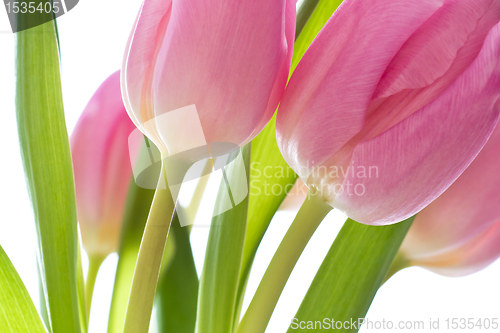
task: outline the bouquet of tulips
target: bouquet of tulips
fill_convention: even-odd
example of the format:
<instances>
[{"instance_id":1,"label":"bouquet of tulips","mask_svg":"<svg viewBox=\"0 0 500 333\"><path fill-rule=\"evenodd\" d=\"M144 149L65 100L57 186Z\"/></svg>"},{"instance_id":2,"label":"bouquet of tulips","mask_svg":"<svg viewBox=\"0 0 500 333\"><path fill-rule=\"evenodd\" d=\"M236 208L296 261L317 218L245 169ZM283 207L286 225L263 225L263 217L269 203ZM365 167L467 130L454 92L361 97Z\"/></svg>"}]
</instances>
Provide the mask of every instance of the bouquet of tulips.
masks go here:
<instances>
[{"instance_id":1,"label":"bouquet of tulips","mask_svg":"<svg viewBox=\"0 0 500 333\"><path fill-rule=\"evenodd\" d=\"M148 333L154 307L160 333L264 333L289 276L316 229L333 208L348 216L309 288L295 317L313 323L330 317L347 324L364 317L379 287L401 269L417 265L446 276L464 276L485 268L500 256L500 129L497 124L500 113L500 0L263 0L144 0L130 33L120 69L101 84L87 105L69 139L64 119L56 20L45 20L17 33L16 74L16 107L20 146L37 229L39 278L43 297L40 315L6 253L0 248L0 332L86 333L97 271L108 254L119 253L108 328L109 333ZM279 209L299 210L278 247L246 311L241 309L254 257L273 217ZM213 212L201 278L197 276L189 235L209 176L217 172L222 175ZM189 206L179 205L179 195L187 181L198 181ZM81 243L90 261L84 280ZM358 332L358 325L343 325L338 331ZM299 327L316 333L319 328Z\"/></svg>"}]
</instances>

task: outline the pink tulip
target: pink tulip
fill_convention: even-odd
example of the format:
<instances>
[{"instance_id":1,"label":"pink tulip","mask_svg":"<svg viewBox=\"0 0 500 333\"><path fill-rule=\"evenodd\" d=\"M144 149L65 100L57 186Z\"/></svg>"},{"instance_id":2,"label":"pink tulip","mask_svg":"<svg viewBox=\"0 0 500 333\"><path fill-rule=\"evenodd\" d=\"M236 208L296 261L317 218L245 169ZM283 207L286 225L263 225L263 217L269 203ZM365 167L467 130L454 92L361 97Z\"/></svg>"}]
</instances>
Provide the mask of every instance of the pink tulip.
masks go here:
<instances>
[{"instance_id":1,"label":"pink tulip","mask_svg":"<svg viewBox=\"0 0 500 333\"><path fill-rule=\"evenodd\" d=\"M500 255L500 126L498 126L487 143L474 161L449 189L418 214L401 248L401 255L408 261L409 265L417 265L447 276L460 276L470 274L480 270L496 260Z\"/></svg>"},{"instance_id":2,"label":"pink tulip","mask_svg":"<svg viewBox=\"0 0 500 333\"><path fill-rule=\"evenodd\" d=\"M319 193L330 205L343 211L354 220L367 224L382 225L399 222L417 213L445 191L472 161L488 139L498 119L500 107L500 1L488 0L345 0L313 43L294 72L282 99L277 120L277 134L279 147L286 160L312 190Z\"/></svg>"},{"instance_id":3,"label":"pink tulip","mask_svg":"<svg viewBox=\"0 0 500 333\"><path fill-rule=\"evenodd\" d=\"M127 45L122 72L122 88L128 112L135 124L166 154L172 154L197 145L186 143L183 149L183 141L197 134L196 124L191 124L189 116L181 127L178 122L159 125L156 121L157 117L171 111L192 105L196 106L206 142L228 142L241 146L249 141L259 133L271 118L283 93L290 67L295 29L295 0L245 0L233 1L211 0L145 0L139 13Z\"/></svg>"},{"instance_id":4,"label":"pink tulip","mask_svg":"<svg viewBox=\"0 0 500 333\"><path fill-rule=\"evenodd\" d=\"M132 173L128 150L128 136L135 127L128 116L123 103L120 88L120 74L118 70L113 74L100 86L87 105L79 119L70 139L75 181L78 219L81 230L83 245L90 257L104 257L113 252L117 251L120 231L127 193L132 177Z\"/></svg>"}]
</instances>

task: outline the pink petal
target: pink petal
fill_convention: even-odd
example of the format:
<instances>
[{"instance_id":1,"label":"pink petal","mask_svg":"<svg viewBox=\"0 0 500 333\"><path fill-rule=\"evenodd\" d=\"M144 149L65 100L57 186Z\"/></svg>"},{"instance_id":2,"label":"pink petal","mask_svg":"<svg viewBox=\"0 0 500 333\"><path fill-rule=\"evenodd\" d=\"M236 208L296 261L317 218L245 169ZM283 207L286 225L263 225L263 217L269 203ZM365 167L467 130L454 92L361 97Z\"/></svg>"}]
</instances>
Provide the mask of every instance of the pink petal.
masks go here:
<instances>
[{"instance_id":1,"label":"pink petal","mask_svg":"<svg viewBox=\"0 0 500 333\"><path fill-rule=\"evenodd\" d=\"M295 29L295 1L289 0L270 1L266 0L240 1L227 2L202 0L192 1L179 1L173 0L170 19L158 56L153 79L154 111L157 116L189 105L196 105L207 142L230 142L241 145L249 141L268 122L276 108L287 79L293 46L293 33Z\"/></svg>"},{"instance_id":2,"label":"pink petal","mask_svg":"<svg viewBox=\"0 0 500 333\"><path fill-rule=\"evenodd\" d=\"M500 126L497 125L496 129L482 150L471 164L449 189L418 214L410 231L403 245L403 250L407 256L413 259L433 256L448 252L460 247L474 239L491 227L500 220L500 175L498 171L500 164Z\"/></svg>"},{"instance_id":3,"label":"pink petal","mask_svg":"<svg viewBox=\"0 0 500 333\"><path fill-rule=\"evenodd\" d=\"M152 96L151 91L151 86L159 50L169 22L172 4L172 0L159 1L157 0L145 0L141 7L127 44L122 71L122 85L124 101L131 118L134 122L146 135L146 131L152 140L160 147L160 140L154 128L145 128L143 124L155 117L151 100Z\"/></svg>"},{"instance_id":4,"label":"pink petal","mask_svg":"<svg viewBox=\"0 0 500 333\"><path fill-rule=\"evenodd\" d=\"M474 158L488 139L497 121L500 110L499 94L500 76L500 24L497 24L490 32L479 55L463 74L441 95L431 103L382 134L360 144L354 149L351 166L356 170L361 167L377 166L379 177L363 178L348 174L344 181L344 187L349 182L354 186L365 189L365 195L349 196L347 192L341 193L331 199L332 205L345 211L351 218L366 224L388 224L398 222L417 213L445 191L464 170Z\"/></svg>"},{"instance_id":5,"label":"pink petal","mask_svg":"<svg viewBox=\"0 0 500 333\"><path fill-rule=\"evenodd\" d=\"M317 166L336 153L363 128L367 109L378 84L386 68L409 37L430 17L441 7L443 1L431 0L367 0L361 1L345 0L313 43L296 69L285 92L278 114L277 123L278 142L285 159L301 177L307 178L313 166Z\"/></svg>"},{"instance_id":6,"label":"pink petal","mask_svg":"<svg viewBox=\"0 0 500 333\"><path fill-rule=\"evenodd\" d=\"M392 61L378 86L376 97L384 97L395 94L405 89L418 89L431 85L438 79L444 76L449 77L451 82L466 69L479 54L487 34L495 24L500 21L500 3L495 0L447 0L442 7L411 36Z\"/></svg>"},{"instance_id":7,"label":"pink petal","mask_svg":"<svg viewBox=\"0 0 500 333\"><path fill-rule=\"evenodd\" d=\"M472 63L479 53L490 29L500 21L500 2L492 0L447 0L443 6L411 36L392 61L379 84L372 103L368 111L367 127L371 126L369 122L379 122L364 139L371 138L381 133L395 125L435 99L440 94Z\"/></svg>"},{"instance_id":8,"label":"pink petal","mask_svg":"<svg viewBox=\"0 0 500 333\"><path fill-rule=\"evenodd\" d=\"M475 273L487 267L500 257L500 220L474 239L460 247L454 250L435 257L413 260L410 264L420 266L442 275L453 277L459 277Z\"/></svg>"},{"instance_id":9,"label":"pink petal","mask_svg":"<svg viewBox=\"0 0 500 333\"><path fill-rule=\"evenodd\" d=\"M122 101L120 87L120 72L115 72L98 89L89 102L82 114L71 136L71 145L75 182L78 217L82 232L85 248L93 253L99 252L107 255L116 250L126 197L132 175L128 152L128 136L135 127L128 116Z\"/></svg>"},{"instance_id":10,"label":"pink petal","mask_svg":"<svg viewBox=\"0 0 500 333\"><path fill-rule=\"evenodd\" d=\"M262 119L260 123L256 128L251 136L253 138L264 128L274 114L279 103L283 95L285 87L289 77L289 72L293 55L293 49L295 37L296 9L296 4L292 1L287 1L286 5L285 20L285 34L287 49L287 57L280 70L271 94L265 116Z\"/></svg>"}]
</instances>

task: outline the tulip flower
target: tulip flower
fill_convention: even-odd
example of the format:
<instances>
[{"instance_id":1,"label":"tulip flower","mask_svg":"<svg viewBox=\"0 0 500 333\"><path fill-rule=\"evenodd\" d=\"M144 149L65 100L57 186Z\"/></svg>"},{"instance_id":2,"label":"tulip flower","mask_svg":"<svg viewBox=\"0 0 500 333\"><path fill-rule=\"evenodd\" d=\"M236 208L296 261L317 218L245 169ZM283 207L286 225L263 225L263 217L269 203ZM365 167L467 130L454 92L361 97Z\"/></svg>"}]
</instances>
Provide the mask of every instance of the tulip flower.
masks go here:
<instances>
[{"instance_id":1,"label":"tulip flower","mask_svg":"<svg viewBox=\"0 0 500 333\"><path fill-rule=\"evenodd\" d=\"M204 142L192 137L198 135L198 127L189 115L179 121L158 123L159 116L195 104L206 143L227 142L242 146L256 136L271 118L283 93L288 76L292 53L295 29L295 0L208 1L204 0L145 0L137 18L127 46L122 71L122 87L125 103L130 116L138 128L154 142L166 156L198 146Z\"/></svg>"},{"instance_id":2,"label":"tulip flower","mask_svg":"<svg viewBox=\"0 0 500 333\"><path fill-rule=\"evenodd\" d=\"M136 125L159 149L164 158L199 147L209 148L207 156L189 156L178 163L183 166L182 162L224 155L249 142L260 132L271 118L282 96L290 69L295 31L295 14L296 0L240 0L236 1L210 0L144 0L126 47L121 78L125 105L131 118ZM143 237L143 243L147 243L148 247L141 247L138 258L123 332L147 332L156 286L151 281L157 281L161 259L157 254L164 247L173 210L171 200L175 202L177 189L173 190L159 183ZM214 154L215 143L231 143L224 146ZM167 180L172 169L165 168L167 176Z\"/></svg>"},{"instance_id":3,"label":"tulip flower","mask_svg":"<svg viewBox=\"0 0 500 333\"><path fill-rule=\"evenodd\" d=\"M419 212L448 188L474 159L491 134L498 119L500 107L500 1L487 0L346 0L332 16L304 56L292 76L281 102L277 118L277 138L280 149L285 159L311 189L330 205L341 210L354 220L370 225L384 225L399 222Z\"/></svg>"},{"instance_id":4,"label":"tulip flower","mask_svg":"<svg viewBox=\"0 0 500 333\"><path fill-rule=\"evenodd\" d=\"M120 88L120 75L119 71L111 75L98 89L85 108L71 136L70 140L75 181L78 221L80 225L83 245L90 258L104 258L111 253L117 251L127 192L132 178L132 173L128 150L128 136L135 128L126 111L122 100Z\"/></svg>"},{"instance_id":5,"label":"tulip flower","mask_svg":"<svg viewBox=\"0 0 500 333\"><path fill-rule=\"evenodd\" d=\"M500 166L500 126L497 127L489 140L477 157L459 178L438 198L418 214L400 250L400 256L407 265L421 266L437 273L449 276L461 276L473 273L482 269L490 264L500 256L500 175L498 171Z\"/></svg>"}]
</instances>

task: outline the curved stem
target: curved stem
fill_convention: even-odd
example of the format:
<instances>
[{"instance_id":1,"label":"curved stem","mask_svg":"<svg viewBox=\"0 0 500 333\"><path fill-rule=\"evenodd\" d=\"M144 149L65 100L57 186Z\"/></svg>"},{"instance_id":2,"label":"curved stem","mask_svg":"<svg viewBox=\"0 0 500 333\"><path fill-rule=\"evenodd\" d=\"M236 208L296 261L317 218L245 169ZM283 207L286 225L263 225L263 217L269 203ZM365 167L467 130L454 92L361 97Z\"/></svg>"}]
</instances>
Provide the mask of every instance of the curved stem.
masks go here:
<instances>
[{"instance_id":1,"label":"curved stem","mask_svg":"<svg viewBox=\"0 0 500 333\"><path fill-rule=\"evenodd\" d=\"M317 196L309 194L281 243L266 271L252 300L248 309L238 327L237 333L263 333L267 326L270 318L287 281L295 265L307 244L321 222L332 208Z\"/></svg>"},{"instance_id":2,"label":"curved stem","mask_svg":"<svg viewBox=\"0 0 500 333\"><path fill-rule=\"evenodd\" d=\"M411 267L411 263L402 252L398 252L384 279L382 283L382 285L386 283L391 277L401 270L405 268Z\"/></svg>"},{"instance_id":3,"label":"curved stem","mask_svg":"<svg viewBox=\"0 0 500 333\"><path fill-rule=\"evenodd\" d=\"M146 333L148 332L155 294L167 237L175 205L173 198L167 183L164 167L162 166L162 176L154 196L147 223L144 232L138 256L125 318L124 333Z\"/></svg>"},{"instance_id":4,"label":"curved stem","mask_svg":"<svg viewBox=\"0 0 500 333\"><path fill-rule=\"evenodd\" d=\"M98 272L106 256L96 256L90 257L89 255L89 264L86 282L85 283L85 301L86 307L87 323L88 323L90 316L91 305L92 301L93 293Z\"/></svg>"}]
</instances>

